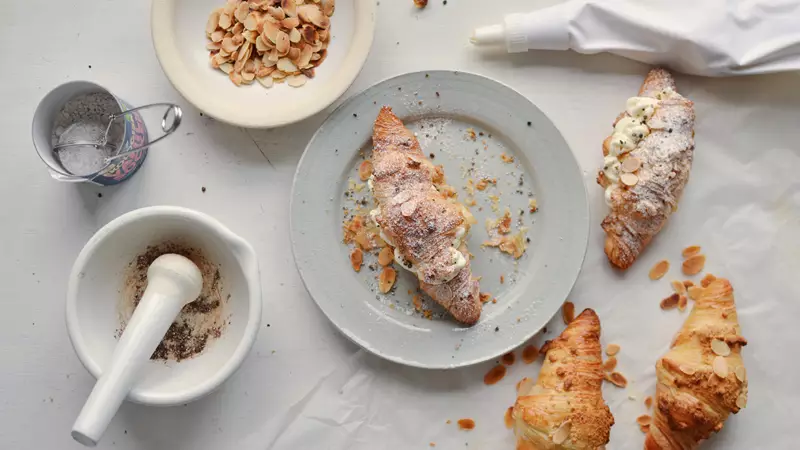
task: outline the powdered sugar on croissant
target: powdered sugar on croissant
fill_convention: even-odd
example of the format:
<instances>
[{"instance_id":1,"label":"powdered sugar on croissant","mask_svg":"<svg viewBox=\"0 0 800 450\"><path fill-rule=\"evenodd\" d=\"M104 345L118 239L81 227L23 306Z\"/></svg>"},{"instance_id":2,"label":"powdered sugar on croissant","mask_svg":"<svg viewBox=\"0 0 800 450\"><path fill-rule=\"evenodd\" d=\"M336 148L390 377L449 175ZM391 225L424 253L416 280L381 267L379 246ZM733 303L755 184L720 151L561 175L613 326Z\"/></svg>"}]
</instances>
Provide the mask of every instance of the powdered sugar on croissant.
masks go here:
<instances>
[{"instance_id":1,"label":"powdered sugar on croissant","mask_svg":"<svg viewBox=\"0 0 800 450\"><path fill-rule=\"evenodd\" d=\"M606 233L605 250L610 262L621 269L630 267L644 248L665 224L670 214L675 210L689 176L694 150L694 114L693 103L676 92L674 78L664 69L653 69L647 76L637 96L628 100L625 111L616 119L614 133L603 142L604 169L599 172L597 181L605 190L605 198L611 210L601 225Z\"/></svg>"}]
</instances>

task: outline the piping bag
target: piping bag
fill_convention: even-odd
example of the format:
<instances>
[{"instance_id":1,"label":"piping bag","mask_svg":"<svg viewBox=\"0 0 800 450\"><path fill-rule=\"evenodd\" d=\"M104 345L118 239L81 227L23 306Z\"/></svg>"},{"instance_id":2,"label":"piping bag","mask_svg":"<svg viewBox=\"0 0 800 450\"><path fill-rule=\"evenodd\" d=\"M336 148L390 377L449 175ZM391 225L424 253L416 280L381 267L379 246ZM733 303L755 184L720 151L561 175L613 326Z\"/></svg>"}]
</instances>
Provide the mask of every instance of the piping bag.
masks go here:
<instances>
[{"instance_id":1,"label":"piping bag","mask_svg":"<svg viewBox=\"0 0 800 450\"><path fill-rule=\"evenodd\" d=\"M506 15L504 23L478 28L474 31L470 42L479 46L504 46L508 52L523 52L529 50L571 50L585 54L607 52L653 65L664 65L681 72L704 76L747 75L800 70L800 0L571 0L564 3L528 13Z\"/></svg>"}]
</instances>

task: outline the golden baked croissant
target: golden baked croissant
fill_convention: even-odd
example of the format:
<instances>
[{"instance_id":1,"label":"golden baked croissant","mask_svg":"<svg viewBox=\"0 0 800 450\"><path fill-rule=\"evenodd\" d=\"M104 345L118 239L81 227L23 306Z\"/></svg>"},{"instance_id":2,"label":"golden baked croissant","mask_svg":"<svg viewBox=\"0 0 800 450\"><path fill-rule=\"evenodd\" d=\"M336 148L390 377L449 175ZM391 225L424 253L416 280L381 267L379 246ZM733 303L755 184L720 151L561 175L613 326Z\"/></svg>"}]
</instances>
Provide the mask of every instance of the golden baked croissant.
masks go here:
<instances>
[{"instance_id":1,"label":"golden baked croissant","mask_svg":"<svg viewBox=\"0 0 800 450\"><path fill-rule=\"evenodd\" d=\"M656 363L657 380L656 405L653 418L645 443L645 450L683 450L694 449L713 432L718 432L731 412L736 413L747 404L747 384L746 373L740 351L747 342L741 335L733 295L733 290L728 280L717 279L702 291L682 328L673 341L670 351Z\"/></svg>"},{"instance_id":2,"label":"golden baked croissant","mask_svg":"<svg viewBox=\"0 0 800 450\"><path fill-rule=\"evenodd\" d=\"M594 310L586 309L572 321L558 338L547 343L542 349L545 359L537 381L528 392L521 392L513 408L514 429L517 440L516 450L554 450L569 449L592 450L601 449L608 441L614 419L603 399L601 389L604 376L600 342L600 321Z\"/></svg>"},{"instance_id":3,"label":"golden baked croissant","mask_svg":"<svg viewBox=\"0 0 800 450\"><path fill-rule=\"evenodd\" d=\"M693 103L676 92L674 78L664 69L653 69L648 74L639 92L639 96L628 99L625 112L618 117L614 124L615 132L603 142L604 169L598 173L597 181L605 190L605 200L612 210L601 224L607 235L604 248L610 262L622 270L630 267L644 248L665 224L669 215L675 210L689 176L694 150L694 114Z\"/></svg>"},{"instance_id":4,"label":"golden baked croissant","mask_svg":"<svg viewBox=\"0 0 800 450\"><path fill-rule=\"evenodd\" d=\"M448 194L454 191L444 184L444 176L440 167L436 167L423 155L419 142L388 107L383 107L374 123L372 164L374 168L368 183L379 206L369 214L380 228L382 238L394 248L395 259L403 268L416 274L424 291L440 304L458 321L471 325L479 320L482 306L478 281L471 275L470 258L464 239L474 219L468 210Z\"/></svg>"}]
</instances>

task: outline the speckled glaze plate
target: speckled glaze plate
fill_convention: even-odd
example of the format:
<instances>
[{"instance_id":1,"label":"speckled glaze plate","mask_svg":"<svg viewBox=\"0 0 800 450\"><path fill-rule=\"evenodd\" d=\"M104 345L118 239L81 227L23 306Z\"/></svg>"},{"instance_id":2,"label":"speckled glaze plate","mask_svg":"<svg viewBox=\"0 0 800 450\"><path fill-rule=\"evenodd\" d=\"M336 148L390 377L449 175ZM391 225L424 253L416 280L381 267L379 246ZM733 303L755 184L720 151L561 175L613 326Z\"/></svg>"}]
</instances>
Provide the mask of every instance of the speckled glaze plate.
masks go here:
<instances>
[{"instance_id":1,"label":"speckled glaze plate","mask_svg":"<svg viewBox=\"0 0 800 450\"><path fill-rule=\"evenodd\" d=\"M433 71L405 74L379 83L348 100L331 114L309 142L295 175L291 204L292 241L297 266L308 291L328 318L350 339L379 356L405 365L442 369L471 365L502 355L532 337L558 311L577 279L586 252L589 230L589 211L585 188L577 162L557 128L536 106L511 88L484 77L461 72ZM459 199L468 206L477 219L468 238L473 274L481 277L481 290L496 299L485 304L480 321L470 328L457 323L425 296L414 302L418 284L415 276L394 265L399 274L394 289L385 295L378 291L377 278L381 269L374 254L367 254L360 272L354 272L348 257L353 246L343 243L343 222L374 207L369 191L358 175L358 166L371 155L372 123L383 105L389 106L418 137L424 153L444 167L447 183L457 189ZM481 244L490 239L485 222L502 216L507 207L511 215L511 234L523 233L528 248L519 260ZM483 179L492 180L484 190L471 189ZM539 210L530 213L530 199L535 199Z\"/></svg>"}]
</instances>

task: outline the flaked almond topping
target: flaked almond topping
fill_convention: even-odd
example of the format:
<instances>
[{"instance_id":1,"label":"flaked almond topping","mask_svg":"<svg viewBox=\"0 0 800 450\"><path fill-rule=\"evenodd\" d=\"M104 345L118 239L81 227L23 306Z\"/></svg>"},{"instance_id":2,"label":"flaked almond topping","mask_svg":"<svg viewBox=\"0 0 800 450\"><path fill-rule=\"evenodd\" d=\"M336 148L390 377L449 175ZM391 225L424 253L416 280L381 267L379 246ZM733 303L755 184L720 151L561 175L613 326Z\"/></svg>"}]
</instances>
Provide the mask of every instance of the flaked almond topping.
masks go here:
<instances>
[{"instance_id":1,"label":"flaked almond topping","mask_svg":"<svg viewBox=\"0 0 800 450\"><path fill-rule=\"evenodd\" d=\"M647 425L651 424L653 418L649 415L645 414L645 415L638 416L636 420L637 424L642 425Z\"/></svg>"},{"instance_id":2,"label":"flaked almond topping","mask_svg":"<svg viewBox=\"0 0 800 450\"><path fill-rule=\"evenodd\" d=\"M623 172L630 173L636 172L641 166L641 160L633 156L628 156L623 162L622 160L621 168Z\"/></svg>"},{"instance_id":3,"label":"flaked almond topping","mask_svg":"<svg viewBox=\"0 0 800 450\"><path fill-rule=\"evenodd\" d=\"M694 246L689 246L684 249L683 248L682 255L684 258L688 258L697 254L701 251L701 247L700 246L692 245Z\"/></svg>"},{"instance_id":4,"label":"flaked almond topping","mask_svg":"<svg viewBox=\"0 0 800 450\"><path fill-rule=\"evenodd\" d=\"M705 288L709 286L712 282L716 280L715 276L711 274L706 274L702 280L701 281L701 286Z\"/></svg>"},{"instance_id":5,"label":"flaked almond topping","mask_svg":"<svg viewBox=\"0 0 800 450\"><path fill-rule=\"evenodd\" d=\"M574 319L575 315L575 308L573 303L567 300L562 307L562 317L565 324L570 324Z\"/></svg>"},{"instance_id":6,"label":"flaked almond topping","mask_svg":"<svg viewBox=\"0 0 800 450\"><path fill-rule=\"evenodd\" d=\"M712 367L714 372L718 377L722 378L726 378L728 375L728 366L727 362L724 357L720 356L716 356L713 360Z\"/></svg>"},{"instance_id":7,"label":"flaked almond topping","mask_svg":"<svg viewBox=\"0 0 800 450\"><path fill-rule=\"evenodd\" d=\"M619 353L619 352L621 348L618 344L614 344L612 343L613 344L608 344L605 351L608 356L614 356Z\"/></svg>"},{"instance_id":8,"label":"flaked almond topping","mask_svg":"<svg viewBox=\"0 0 800 450\"><path fill-rule=\"evenodd\" d=\"M487 385L493 385L502 380L506 374L506 366L500 364L493 367L484 377L484 383Z\"/></svg>"},{"instance_id":9,"label":"flaked almond topping","mask_svg":"<svg viewBox=\"0 0 800 450\"><path fill-rule=\"evenodd\" d=\"M386 266L390 265L393 261L394 253L391 247L388 246L383 248L380 252L378 256L378 261L381 266Z\"/></svg>"},{"instance_id":10,"label":"flaked almond topping","mask_svg":"<svg viewBox=\"0 0 800 450\"><path fill-rule=\"evenodd\" d=\"M350 254L350 259L351 265L355 272L359 272L363 263L363 251L359 248L354 248Z\"/></svg>"},{"instance_id":11,"label":"flaked almond topping","mask_svg":"<svg viewBox=\"0 0 800 450\"><path fill-rule=\"evenodd\" d=\"M627 380L621 373L617 372L613 372L606 375L606 380L610 381L613 384L618 387L625 388L627 385Z\"/></svg>"},{"instance_id":12,"label":"flaked almond topping","mask_svg":"<svg viewBox=\"0 0 800 450\"><path fill-rule=\"evenodd\" d=\"M650 271L649 274L649 278L652 280L657 280L662 278L666 274L669 269L669 263L667 260L663 260L656 263Z\"/></svg>"},{"instance_id":13,"label":"flaked almond topping","mask_svg":"<svg viewBox=\"0 0 800 450\"><path fill-rule=\"evenodd\" d=\"M693 282L690 280L685 280L684 279L683 284L687 289L693 286L695 286Z\"/></svg>"},{"instance_id":14,"label":"flaked almond topping","mask_svg":"<svg viewBox=\"0 0 800 450\"><path fill-rule=\"evenodd\" d=\"M653 400L652 396L647 396L645 399L644 403L647 409L650 409L652 406Z\"/></svg>"},{"instance_id":15,"label":"flaked almond topping","mask_svg":"<svg viewBox=\"0 0 800 450\"><path fill-rule=\"evenodd\" d=\"M379 276L379 291L385 294L389 292L393 286L395 282L396 278L396 272L393 268L389 267L384 267L381 272Z\"/></svg>"},{"instance_id":16,"label":"flaked almond topping","mask_svg":"<svg viewBox=\"0 0 800 450\"><path fill-rule=\"evenodd\" d=\"M675 281L670 282L675 292L679 294L686 294L687 292L686 287L683 283L683 282L675 280Z\"/></svg>"},{"instance_id":17,"label":"flaked almond topping","mask_svg":"<svg viewBox=\"0 0 800 450\"><path fill-rule=\"evenodd\" d=\"M525 347L522 352L522 359L525 364L530 364L534 362L538 358L539 354L539 350L536 346L531 344Z\"/></svg>"},{"instance_id":18,"label":"flaked almond topping","mask_svg":"<svg viewBox=\"0 0 800 450\"><path fill-rule=\"evenodd\" d=\"M696 300L699 299L703 291L703 288L696 286L692 286L687 289L687 291L689 296L692 300Z\"/></svg>"},{"instance_id":19,"label":"flaked almond topping","mask_svg":"<svg viewBox=\"0 0 800 450\"><path fill-rule=\"evenodd\" d=\"M688 304L688 300L686 296L684 295L679 295L678 306L679 311L684 312Z\"/></svg>"},{"instance_id":20,"label":"flaked almond topping","mask_svg":"<svg viewBox=\"0 0 800 450\"><path fill-rule=\"evenodd\" d=\"M690 376L695 374L696 373L696 369L692 366L684 364L683 364L679 366L679 370L685 374Z\"/></svg>"},{"instance_id":21,"label":"flaked almond topping","mask_svg":"<svg viewBox=\"0 0 800 450\"><path fill-rule=\"evenodd\" d=\"M638 183L639 179L638 176L632 173L622 173L620 176L620 181L625 185L630 187L634 186Z\"/></svg>"},{"instance_id":22,"label":"flaked almond topping","mask_svg":"<svg viewBox=\"0 0 800 450\"><path fill-rule=\"evenodd\" d=\"M746 380L746 370L744 366L740 364L735 370L735 375L737 379L741 382L745 382Z\"/></svg>"},{"instance_id":23,"label":"flaked almond topping","mask_svg":"<svg viewBox=\"0 0 800 450\"><path fill-rule=\"evenodd\" d=\"M611 372L615 369L617 365L617 361L616 357L612 356L611 356L603 363L602 367L603 371L607 372Z\"/></svg>"},{"instance_id":24,"label":"flaked almond topping","mask_svg":"<svg viewBox=\"0 0 800 450\"><path fill-rule=\"evenodd\" d=\"M685 260L682 265L682 270L684 274L689 275L694 275L702 271L706 261L705 255L700 254L689 257Z\"/></svg>"},{"instance_id":25,"label":"flaked almond topping","mask_svg":"<svg viewBox=\"0 0 800 450\"><path fill-rule=\"evenodd\" d=\"M359 177L361 181L367 181L372 174L374 169L372 164L370 160L365 160L360 164L358 169Z\"/></svg>"},{"instance_id":26,"label":"flaked almond topping","mask_svg":"<svg viewBox=\"0 0 800 450\"><path fill-rule=\"evenodd\" d=\"M677 307L680 299L680 295L676 293L672 293L669 297L663 299L660 303L660 308L663 310L668 310Z\"/></svg>"},{"instance_id":27,"label":"flaked almond topping","mask_svg":"<svg viewBox=\"0 0 800 450\"><path fill-rule=\"evenodd\" d=\"M535 382L530 378L524 377L517 383L516 388L518 395L524 395L528 393Z\"/></svg>"},{"instance_id":28,"label":"flaked almond topping","mask_svg":"<svg viewBox=\"0 0 800 450\"><path fill-rule=\"evenodd\" d=\"M552 436L552 440L554 444L559 445L563 444L569 437L571 429L571 421L566 421L562 423Z\"/></svg>"},{"instance_id":29,"label":"flaked almond topping","mask_svg":"<svg viewBox=\"0 0 800 450\"><path fill-rule=\"evenodd\" d=\"M746 407L747 401L747 394L745 393L741 393L737 398L736 402L736 406L740 408L740 409L744 409Z\"/></svg>"},{"instance_id":30,"label":"flaked almond topping","mask_svg":"<svg viewBox=\"0 0 800 450\"><path fill-rule=\"evenodd\" d=\"M712 339L711 344L711 348L714 354L724 357L730 355L731 351L727 343L721 340L717 339Z\"/></svg>"}]
</instances>

